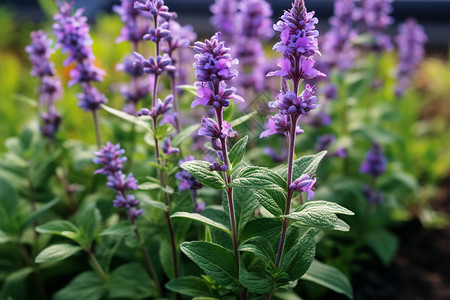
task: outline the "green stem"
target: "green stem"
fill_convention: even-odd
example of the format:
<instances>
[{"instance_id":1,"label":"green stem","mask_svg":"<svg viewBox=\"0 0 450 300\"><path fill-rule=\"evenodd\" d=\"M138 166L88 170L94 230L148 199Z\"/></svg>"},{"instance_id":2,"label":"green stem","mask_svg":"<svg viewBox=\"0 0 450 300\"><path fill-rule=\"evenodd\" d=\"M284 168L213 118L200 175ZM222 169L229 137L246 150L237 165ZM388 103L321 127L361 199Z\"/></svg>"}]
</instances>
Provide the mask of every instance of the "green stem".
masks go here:
<instances>
[{"instance_id":1,"label":"green stem","mask_svg":"<svg viewBox=\"0 0 450 300\"><path fill-rule=\"evenodd\" d=\"M96 139L97 146L100 150L102 144L101 141L101 137L99 125L98 115L98 111L95 109L92 110L94 125L95 129Z\"/></svg>"},{"instance_id":2,"label":"green stem","mask_svg":"<svg viewBox=\"0 0 450 300\"><path fill-rule=\"evenodd\" d=\"M103 269L100 265L92 252L91 248L89 247L86 251L94 267L94 268L103 280L103 281L107 281L107 276Z\"/></svg>"}]
</instances>

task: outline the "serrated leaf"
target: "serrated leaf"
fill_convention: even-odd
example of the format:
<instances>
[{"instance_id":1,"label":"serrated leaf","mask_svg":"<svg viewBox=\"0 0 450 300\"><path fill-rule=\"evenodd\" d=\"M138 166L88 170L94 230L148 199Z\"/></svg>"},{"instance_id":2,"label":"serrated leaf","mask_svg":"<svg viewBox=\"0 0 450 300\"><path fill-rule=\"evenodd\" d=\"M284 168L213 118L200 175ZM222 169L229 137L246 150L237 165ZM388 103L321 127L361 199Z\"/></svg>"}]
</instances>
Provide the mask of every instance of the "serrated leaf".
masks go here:
<instances>
[{"instance_id":1,"label":"serrated leaf","mask_svg":"<svg viewBox=\"0 0 450 300\"><path fill-rule=\"evenodd\" d=\"M192 161L188 161L183 163L180 167L185 170L202 184L218 190L223 190L226 186L224 180L220 174L216 171L212 171L209 169L210 163L205 161L196 160Z\"/></svg>"},{"instance_id":2,"label":"serrated leaf","mask_svg":"<svg viewBox=\"0 0 450 300\"><path fill-rule=\"evenodd\" d=\"M122 236L126 236L130 235L133 231L133 227L131 225L129 221L121 221L106 229L101 232L100 235L104 236L105 235Z\"/></svg>"},{"instance_id":3,"label":"serrated leaf","mask_svg":"<svg viewBox=\"0 0 450 300\"><path fill-rule=\"evenodd\" d=\"M213 278L219 284L226 288L238 288L239 284L238 277L239 277L236 259L231 251L217 244L200 241L195 241L182 243L180 247L183 253L198 265L205 273Z\"/></svg>"},{"instance_id":4,"label":"serrated leaf","mask_svg":"<svg viewBox=\"0 0 450 300\"><path fill-rule=\"evenodd\" d=\"M348 298L353 299L353 290L350 282L346 276L336 268L315 260L314 259L308 271L299 279L310 281L316 283L336 292L342 294L346 295Z\"/></svg>"},{"instance_id":5,"label":"serrated leaf","mask_svg":"<svg viewBox=\"0 0 450 300\"><path fill-rule=\"evenodd\" d=\"M248 188L255 189L267 189L286 190L286 181L279 175L273 171L267 168L263 167L249 166L244 168L239 172L238 177L233 180L231 184L232 187Z\"/></svg>"},{"instance_id":6,"label":"serrated leaf","mask_svg":"<svg viewBox=\"0 0 450 300\"><path fill-rule=\"evenodd\" d=\"M365 241L368 246L372 249L382 262L384 265L388 266L391 262L394 256L397 251L399 243L398 237L388 231L381 229L368 232L365 236Z\"/></svg>"},{"instance_id":7,"label":"serrated leaf","mask_svg":"<svg viewBox=\"0 0 450 300\"><path fill-rule=\"evenodd\" d=\"M248 136L245 136L236 143L231 149L228 155L229 156L229 160L230 162L233 167L237 165L243 159L245 152L248 140Z\"/></svg>"},{"instance_id":8,"label":"serrated leaf","mask_svg":"<svg viewBox=\"0 0 450 300\"><path fill-rule=\"evenodd\" d=\"M253 220L249 221L243 229L240 238L241 241L244 241L255 236L259 235L269 239L275 238L280 235L282 222L278 219L272 218L258 218Z\"/></svg>"},{"instance_id":9,"label":"serrated leaf","mask_svg":"<svg viewBox=\"0 0 450 300\"><path fill-rule=\"evenodd\" d=\"M57 235L63 236L73 240L79 242L80 236L80 232L78 228L72 223L68 221L64 220L56 220L58 221L54 221L38 226L36 229L37 232Z\"/></svg>"},{"instance_id":10,"label":"serrated leaf","mask_svg":"<svg viewBox=\"0 0 450 300\"><path fill-rule=\"evenodd\" d=\"M191 297L203 296L207 296L211 294L209 286L205 280L200 277L192 276L184 276L172 280L165 285L167 289L176 293L184 295Z\"/></svg>"},{"instance_id":11,"label":"serrated leaf","mask_svg":"<svg viewBox=\"0 0 450 300\"><path fill-rule=\"evenodd\" d=\"M76 253L83 249L79 246L68 244L55 244L57 245L53 245L46 248L38 254L35 260L36 263L53 262L60 261L71 256Z\"/></svg>"},{"instance_id":12,"label":"serrated leaf","mask_svg":"<svg viewBox=\"0 0 450 300\"><path fill-rule=\"evenodd\" d=\"M177 218L178 217L191 219L205 224L221 230L231 235L230 229L224 225L220 223L214 221L208 218L197 213L179 212L177 212L169 217L173 218Z\"/></svg>"},{"instance_id":13,"label":"serrated leaf","mask_svg":"<svg viewBox=\"0 0 450 300\"><path fill-rule=\"evenodd\" d=\"M106 111L124 120L137 125L143 128L144 128L150 132L152 132L149 123L146 122L136 117L122 111L117 110L108 106L104 104L101 104L101 107Z\"/></svg>"},{"instance_id":14,"label":"serrated leaf","mask_svg":"<svg viewBox=\"0 0 450 300\"><path fill-rule=\"evenodd\" d=\"M53 300L77 300L82 299L97 300L102 299L106 292L107 292L106 287L103 281L95 272L91 271L87 271L80 274L76 277L68 284L64 288L60 290L53 296Z\"/></svg>"},{"instance_id":15,"label":"serrated leaf","mask_svg":"<svg viewBox=\"0 0 450 300\"><path fill-rule=\"evenodd\" d=\"M275 256L271 243L265 238L261 236L257 236L247 240L239 246L238 251L250 252L262 260L267 264L274 266L274 262Z\"/></svg>"},{"instance_id":16,"label":"serrated leaf","mask_svg":"<svg viewBox=\"0 0 450 300\"><path fill-rule=\"evenodd\" d=\"M283 256L281 264L281 269L289 275L289 280L292 281L299 279L309 268L314 258L315 254L316 246L313 231L310 230L303 235L299 240L297 244L284 255Z\"/></svg>"},{"instance_id":17,"label":"serrated leaf","mask_svg":"<svg viewBox=\"0 0 450 300\"><path fill-rule=\"evenodd\" d=\"M237 227L238 231L238 236L240 237L242 231L245 226L253 215L256 209L259 205L259 202L252 196L254 191L248 189L233 188L233 201L236 220ZM222 191L222 202L224 209L224 211L229 212L228 203L228 197L226 191Z\"/></svg>"},{"instance_id":18,"label":"serrated leaf","mask_svg":"<svg viewBox=\"0 0 450 300\"><path fill-rule=\"evenodd\" d=\"M240 283L251 293L262 294L266 294L271 292L274 288L274 283L272 278L265 272L252 272L247 270L244 263L244 259L240 258L239 279Z\"/></svg>"},{"instance_id":19,"label":"serrated leaf","mask_svg":"<svg viewBox=\"0 0 450 300\"><path fill-rule=\"evenodd\" d=\"M292 172L293 180L294 180L300 177L301 175L306 174L313 175L315 174L320 163L327 153L327 151L322 151L314 155L312 155L304 156L294 161L293 166Z\"/></svg>"},{"instance_id":20,"label":"serrated leaf","mask_svg":"<svg viewBox=\"0 0 450 300\"><path fill-rule=\"evenodd\" d=\"M190 138L192 134L198 130L201 126L201 124L195 124L187 127L180 132L173 138L172 143L173 147L177 147L186 139Z\"/></svg>"},{"instance_id":21,"label":"serrated leaf","mask_svg":"<svg viewBox=\"0 0 450 300\"><path fill-rule=\"evenodd\" d=\"M283 214L285 209L286 203L286 195L284 191L272 189L253 189L253 197L268 211L272 214L277 217Z\"/></svg>"},{"instance_id":22,"label":"serrated leaf","mask_svg":"<svg viewBox=\"0 0 450 300\"><path fill-rule=\"evenodd\" d=\"M174 128L172 124L168 123L166 123L156 128L155 134L158 139L163 139L168 136L169 136L172 131L173 133Z\"/></svg>"}]
</instances>

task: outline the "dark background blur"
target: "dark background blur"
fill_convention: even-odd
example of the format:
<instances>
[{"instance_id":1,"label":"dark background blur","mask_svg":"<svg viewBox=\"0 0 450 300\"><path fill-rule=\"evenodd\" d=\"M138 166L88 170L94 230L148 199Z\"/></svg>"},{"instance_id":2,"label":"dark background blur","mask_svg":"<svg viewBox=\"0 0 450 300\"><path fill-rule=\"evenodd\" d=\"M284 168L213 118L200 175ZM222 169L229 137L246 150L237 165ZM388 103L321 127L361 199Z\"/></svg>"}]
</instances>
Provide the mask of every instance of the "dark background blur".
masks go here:
<instances>
[{"instance_id":1,"label":"dark background blur","mask_svg":"<svg viewBox=\"0 0 450 300\"><path fill-rule=\"evenodd\" d=\"M446 49L450 40L450 0L394 0L393 4L394 10L393 16L398 23L411 16L414 17L424 26L429 39L427 46L434 49ZM171 11L176 11L179 15L179 19L182 24L192 24L199 35L203 36L211 34L214 29L209 25L208 21L210 16L209 7L215 0L165 0ZM24 20L37 22L45 20L45 16L38 5L38 1L44 3L50 0L0 0L0 4L12 8L15 13L15 18L19 21ZM314 10L319 20L319 30L327 29L328 25L328 18L333 14L333 0L305 0L307 4L308 10ZM75 2L77 7L85 7L87 16L92 20L101 11L110 12L113 5L121 2L118 0L76 0ZM267 0L272 4L274 22L282 14L283 10L290 7L291 0ZM396 27L394 26L390 30L396 33Z\"/></svg>"}]
</instances>

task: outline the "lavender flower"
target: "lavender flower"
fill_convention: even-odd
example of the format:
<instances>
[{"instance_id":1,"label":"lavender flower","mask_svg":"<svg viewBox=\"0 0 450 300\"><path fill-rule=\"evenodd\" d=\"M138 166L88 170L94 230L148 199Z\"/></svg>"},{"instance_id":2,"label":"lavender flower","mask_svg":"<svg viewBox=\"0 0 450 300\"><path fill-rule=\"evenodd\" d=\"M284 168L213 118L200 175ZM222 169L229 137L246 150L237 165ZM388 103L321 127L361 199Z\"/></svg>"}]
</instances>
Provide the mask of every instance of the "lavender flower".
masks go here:
<instances>
[{"instance_id":1,"label":"lavender flower","mask_svg":"<svg viewBox=\"0 0 450 300\"><path fill-rule=\"evenodd\" d=\"M361 165L360 172L364 174L368 174L375 178L379 176L385 172L387 162L385 156L383 155L383 151L381 145L375 142L371 145L371 148L367 154L366 159Z\"/></svg>"},{"instance_id":2,"label":"lavender flower","mask_svg":"<svg viewBox=\"0 0 450 300\"><path fill-rule=\"evenodd\" d=\"M94 57L91 46L93 42L89 34L89 26L87 23L87 18L82 15L83 9L76 10L74 14L71 14L72 4L65 2L58 2L59 8L59 13L54 16L55 24L53 24L54 33L58 41L57 46L62 48L62 53L69 53L69 57L65 60L64 65L68 65L73 62L76 62L76 68L71 71L69 85L70 86L76 83L80 83L83 89L84 96L80 96L79 106L84 109L94 111L99 109L101 103L106 103L107 99L97 90L91 87L90 84L93 81L102 81L105 72L94 65Z\"/></svg>"},{"instance_id":3,"label":"lavender flower","mask_svg":"<svg viewBox=\"0 0 450 300\"><path fill-rule=\"evenodd\" d=\"M282 149L280 154L277 153L276 150L270 147L266 147L265 149L264 147L264 153L268 155L275 163L280 163L285 161L287 157L287 153L286 149Z\"/></svg>"},{"instance_id":4,"label":"lavender flower","mask_svg":"<svg viewBox=\"0 0 450 300\"><path fill-rule=\"evenodd\" d=\"M336 138L333 134L325 134L327 135L320 136L317 141L316 146L316 151L319 152L324 150L328 150L329 147L335 142ZM340 147L334 152L330 152L326 155L330 157L336 156L341 158L345 158L347 155L346 151L344 148Z\"/></svg>"},{"instance_id":5,"label":"lavender flower","mask_svg":"<svg viewBox=\"0 0 450 300\"><path fill-rule=\"evenodd\" d=\"M313 190L315 189L314 186L317 180L316 178L312 178L307 174L303 174L291 184L289 185L289 189L298 191L303 192L307 192L308 194L308 199L309 201L312 197L313 199L314 194Z\"/></svg>"},{"instance_id":6,"label":"lavender flower","mask_svg":"<svg viewBox=\"0 0 450 300\"><path fill-rule=\"evenodd\" d=\"M411 78L422 60L425 52L424 45L427 41L427 37L422 26L418 24L415 19L409 19L399 26L399 34L396 38L396 40L398 47L399 62L397 71L398 83L396 90L397 95L402 95L411 83Z\"/></svg>"},{"instance_id":7,"label":"lavender flower","mask_svg":"<svg viewBox=\"0 0 450 300\"><path fill-rule=\"evenodd\" d=\"M30 75L40 78L40 82L38 90L38 103L40 114L41 121L40 130L42 135L53 140L57 131L61 123L62 118L55 108L55 101L60 98L62 90L61 83L56 76L56 74L53 63L50 61L50 57L53 52L51 48L53 42L43 33L45 32L39 30L31 33L32 43L24 49L28 54L33 67Z\"/></svg>"},{"instance_id":8,"label":"lavender flower","mask_svg":"<svg viewBox=\"0 0 450 300\"><path fill-rule=\"evenodd\" d=\"M146 0L144 4L138 1L135 1L134 6L134 8L141 11L150 13L153 17L157 17L160 16L165 19L170 19L172 16L170 12L168 11L168 7L165 5L163 0Z\"/></svg>"},{"instance_id":9,"label":"lavender flower","mask_svg":"<svg viewBox=\"0 0 450 300\"><path fill-rule=\"evenodd\" d=\"M175 178L180 181L179 186L180 191L186 190L190 190L192 198L193 204L193 211L198 213L205 209L205 202L197 203L197 191L203 187L203 185L191 175L186 171L182 169L181 171L175 174ZM179 165L185 162L194 160L194 156L189 156L179 161Z\"/></svg>"},{"instance_id":10,"label":"lavender flower","mask_svg":"<svg viewBox=\"0 0 450 300\"><path fill-rule=\"evenodd\" d=\"M226 83L222 81L215 88L213 83L198 82L195 84L198 88L197 92L197 96L191 104L191 108L200 105L207 106L211 106L217 109L224 107L228 107L230 104L230 100L234 100L238 102L244 102L244 99L240 96L236 94L236 89L233 87L227 89Z\"/></svg>"},{"instance_id":11,"label":"lavender flower","mask_svg":"<svg viewBox=\"0 0 450 300\"><path fill-rule=\"evenodd\" d=\"M210 6L210 10L214 16L210 20L216 30L222 32L226 41L230 41L234 35L235 25L235 15L237 11L237 4L235 0L216 0L214 4Z\"/></svg>"},{"instance_id":12,"label":"lavender flower","mask_svg":"<svg viewBox=\"0 0 450 300\"><path fill-rule=\"evenodd\" d=\"M331 27L329 32L324 36L323 47L325 55L324 59L328 68L336 67L338 70L343 71L352 67L357 54L357 52L353 45L357 36L357 33L353 26L355 20L354 17L356 9L355 0L337 0L334 4L334 16L329 21Z\"/></svg>"},{"instance_id":13,"label":"lavender flower","mask_svg":"<svg viewBox=\"0 0 450 300\"><path fill-rule=\"evenodd\" d=\"M135 65L136 68L143 68L143 71L149 74L154 74L161 75L163 72L168 71L174 71L175 67L171 65L171 61L170 57L166 54L162 56L157 56L156 59L150 56L148 60L147 60L140 54L136 52L132 53L134 54L136 58Z\"/></svg>"},{"instance_id":14,"label":"lavender flower","mask_svg":"<svg viewBox=\"0 0 450 300\"><path fill-rule=\"evenodd\" d=\"M115 145L109 142L98 151L94 152L95 158L93 159L94 163L102 165L102 168L95 171L95 174L101 173L108 177L107 186L115 190L117 194L113 202L114 207L123 207L127 209L130 220L133 224L138 217L144 213L143 209L138 209L139 203L133 195L128 195L128 190L137 190L137 181L131 173L127 176L122 173L122 167L127 158L123 156L125 150L121 149L119 144Z\"/></svg>"},{"instance_id":15,"label":"lavender flower","mask_svg":"<svg viewBox=\"0 0 450 300\"><path fill-rule=\"evenodd\" d=\"M264 131L260 134L260 138L267 137L274 134L282 134L287 136L288 132L289 132L291 127L292 127L290 118L287 115L283 114L277 114L273 116L269 116L268 127L268 129ZM296 126L296 134L301 134L305 131L298 126Z\"/></svg>"},{"instance_id":16,"label":"lavender flower","mask_svg":"<svg viewBox=\"0 0 450 300\"><path fill-rule=\"evenodd\" d=\"M376 190L369 186L364 186L363 189L363 193L370 205L379 205L383 203L384 202L383 193Z\"/></svg>"},{"instance_id":17,"label":"lavender flower","mask_svg":"<svg viewBox=\"0 0 450 300\"><path fill-rule=\"evenodd\" d=\"M318 107L317 98L314 94L314 90L311 86L307 84L304 91L297 97L296 93L292 91L288 91L287 93L280 92L277 97L276 101L269 103L269 107L278 108L281 114L291 115L298 116L303 115L310 111Z\"/></svg>"},{"instance_id":18,"label":"lavender flower","mask_svg":"<svg viewBox=\"0 0 450 300\"><path fill-rule=\"evenodd\" d=\"M373 46L376 51L389 50L392 48L392 43L389 36L384 33L385 29L394 22L393 18L388 15L393 11L392 4L392 0L361 0L361 8L357 12L356 18L360 23L360 32L369 34L374 38Z\"/></svg>"},{"instance_id":19,"label":"lavender flower","mask_svg":"<svg viewBox=\"0 0 450 300\"><path fill-rule=\"evenodd\" d=\"M121 5L119 6L117 5L113 6L113 10L119 15L124 25L121 30L120 36L116 40L117 44L118 43L126 41L130 41L134 46L135 50L136 50L138 43L142 40L144 35L148 32L149 26L147 18L145 18L141 12L134 8L135 0L121 0ZM137 1L142 3L141 0Z\"/></svg>"},{"instance_id":20,"label":"lavender flower","mask_svg":"<svg viewBox=\"0 0 450 300\"><path fill-rule=\"evenodd\" d=\"M161 147L162 150L165 155L168 156L176 154L180 152L178 148L172 147L171 144L170 139L167 137L166 137L162 146Z\"/></svg>"}]
</instances>

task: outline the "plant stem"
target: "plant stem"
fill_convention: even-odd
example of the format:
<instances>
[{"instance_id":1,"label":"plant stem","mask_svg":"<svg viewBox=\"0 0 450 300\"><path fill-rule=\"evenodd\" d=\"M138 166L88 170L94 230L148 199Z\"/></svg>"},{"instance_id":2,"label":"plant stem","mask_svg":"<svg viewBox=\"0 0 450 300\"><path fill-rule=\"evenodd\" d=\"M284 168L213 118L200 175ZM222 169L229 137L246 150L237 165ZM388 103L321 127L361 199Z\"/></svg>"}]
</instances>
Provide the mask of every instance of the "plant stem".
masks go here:
<instances>
[{"instance_id":1,"label":"plant stem","mask_svg":"<svg viewBox=\"0 0 450 300\"><path fill-rule=\"evenodd\" d=\"M102 281L107 281L107 276L103 269L102 268L93 254L91 249L90 247L86 249L87 255L88 253L89 258L93 264L93 265L95 269L101 277L104 280Z\"/></svg>"},{"instance_id":2,"label":"plant stem","mask_svg":"<svg viewBox=\"0 0 450 300\"><path fill-rule=\"evenodd\" d=\"M25 247L19 242L17 242L18 247L24 258L28 266L32 268L33 269L34 279L40 294L41 298L45 300L48 299L45 290L42 280L40 276L38 267L35 265L33 261Z\"/></svg>"},{"instance_id":3,"label":"plant stem","mask_svg":"<svg viewBox=\"0 0 450 300\"><path fill-rule=\"evenodd\" d=\"M98 116L98 111L95 109L92 110L94 124L96 136L96 140L97 146L100 150L101 147L101 137L99 125Z\"/></svg>"},{"instance_id":4,"label":"plant stem","mask_svg":"<svg viewBox=\"0 0 450 300\"><path fill-rule=\"evenodd\" d=\"M148 268L155 284L157 291L159 297L163 296L162 295L160 284L153 265L150 258L147 250L142 242L138 229L135 223L135 220L130 218L130 222L134 227L134 231L135 235L145 259Z\"/></svg>"},{"instance_id":5,"label":"plant stem","mask_svg":"<svg viewBox=\"0 0 450 300\"><path fill-rule=\"evenodd\" d=\"M26 174L27 178L30 197L31 203L32 212L34 213L36 210L36 197L34 189L34 186L30 170L31 168L31 162L28 162L28 165L26 169ZM38 239L39 235L37 231L36 232L36 227L40 224L37 220L33 222L34 242L34 251L39 251L39 244Z\"/></svg>"},{"instance_id":6,"label":"plant stem","mask_svg":"<svg viewBox=\"0 0 450 300\"><path fill-rule=\"evenodd\" d=\"M175 123L175 127L177 131L178 132L182 131L181 130L178 113L178 105L177 96L176 80L175 75L174 73L171 77L170 75L172 91L173 99L173 107L174 111L176 114Z\"/></svg>"},{"instance_id":7,"label":"plant stem","mask_svg":"<svg viewBox=\"0 0 450 300\"><path fill-rule=\"evenodd\" d=\"M288 147L288 163L287 186L287 192L285 214L286 215L290 213L290 209L293 192L289 187L292 182L292 177L293 161L295 149L296 130L297 120L299 120L295 117L289 116L291 122L291 126L290 131L288 135L289 146ZM287 230L289 224L289 220L285 218L282 224L282 229L278 251L275 265L277 269L281 261L282 256L284 248L285 241Z\"/></svg>"}]
</instances>

